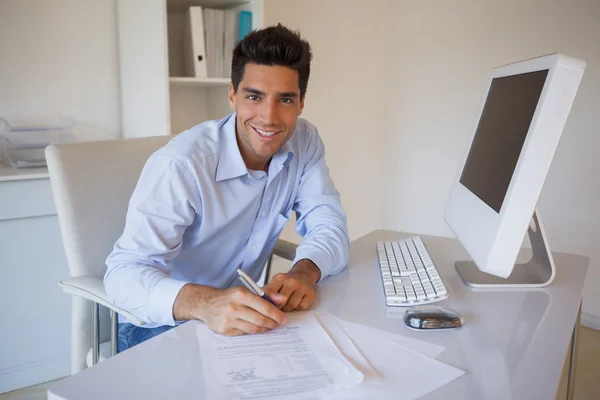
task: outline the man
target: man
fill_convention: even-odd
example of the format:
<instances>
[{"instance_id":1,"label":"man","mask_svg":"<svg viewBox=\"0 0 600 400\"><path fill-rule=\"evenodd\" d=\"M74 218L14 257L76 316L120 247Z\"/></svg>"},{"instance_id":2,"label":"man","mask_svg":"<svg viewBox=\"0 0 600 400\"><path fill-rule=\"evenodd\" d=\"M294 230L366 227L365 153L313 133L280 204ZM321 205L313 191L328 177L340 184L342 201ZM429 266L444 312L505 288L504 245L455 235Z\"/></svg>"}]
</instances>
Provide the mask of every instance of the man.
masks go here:
<instances>
[{"instance_id":1,"label":"man","mask_svg":"<svg viewBox=\"0 0 600 400\"><path fill-rule=\"evenodd\" d=\"M279 25L250 33L234 49L232 65L232 81L229 87L229 101L234 113L222 120L205 122L180 134L150 157L143 170L130 202L124 231L108 258L104 284L110 301L149 323L141 328L123 320L119 324L119 352L171 328L180 322L195 319L204 321L213 331L227 335L264 332L286 322L285 312L308 309L314 301L317 283L326 276L342 270L346 265L349 249L346 216L326 165L324 147L315 127L299 117L303 109L312 56L309 44L293 31ZM296 212L296 231L303 237L290 272L275 275L264 288L274 305L238 285L236 270L240 268L257 280L292 210Z\"/></svg>"}]
</instances>

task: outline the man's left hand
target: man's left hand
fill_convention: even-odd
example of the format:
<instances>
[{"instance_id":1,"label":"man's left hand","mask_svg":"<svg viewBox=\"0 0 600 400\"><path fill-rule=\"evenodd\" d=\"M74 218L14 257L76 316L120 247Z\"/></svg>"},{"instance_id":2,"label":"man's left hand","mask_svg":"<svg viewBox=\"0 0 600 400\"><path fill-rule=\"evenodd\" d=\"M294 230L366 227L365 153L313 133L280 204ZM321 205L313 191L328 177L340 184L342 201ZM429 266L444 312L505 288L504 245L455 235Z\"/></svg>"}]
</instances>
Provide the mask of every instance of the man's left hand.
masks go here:
<instances>
[{"instance_id":1,"label":"man's left hand","mask_svg":"<svg viewBox=\"0 0 600 400\"><path fill-rule=\"evenodd\" d=\"M279 294L276 304L278 308L285 312L297 310L300 311L306 310L313 304L316 294L316 284L320 278L321 274L320 269L311 261L307 259L302 259L296 263L292 269L287 273L281 273L274 275L268 284L262 288L268 296L278 292Z\"/></svg>"}]
</instances>

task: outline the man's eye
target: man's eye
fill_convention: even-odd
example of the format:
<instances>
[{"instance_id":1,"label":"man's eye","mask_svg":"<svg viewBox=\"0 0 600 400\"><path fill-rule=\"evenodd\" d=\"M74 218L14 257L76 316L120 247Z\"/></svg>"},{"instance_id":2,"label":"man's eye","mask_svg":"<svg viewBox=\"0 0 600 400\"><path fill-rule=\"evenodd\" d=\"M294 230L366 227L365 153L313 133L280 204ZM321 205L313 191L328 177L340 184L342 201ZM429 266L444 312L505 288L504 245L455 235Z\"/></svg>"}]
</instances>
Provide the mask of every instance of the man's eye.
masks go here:
<instances>
[{"instance_id":1,"label":"man's eye","mask_svg":"<svg viewBox=\"0 0 600 400\"><path fill-rule=\"evenodd\" d=\"M281 100L282 102L288 104L290 104L294 101L290 98L282 98Z\"/></svg>"},{"instance_id":2,"label":"man's eye","mask_svg":"<svg viewBox=\"0 0 600 400\"><path fill-rule=\"evenodd\" d=\"M259 97L255 95L249 95L247 98L252 101L256 101L259 100Z\"/></svg>"}]
</instances>

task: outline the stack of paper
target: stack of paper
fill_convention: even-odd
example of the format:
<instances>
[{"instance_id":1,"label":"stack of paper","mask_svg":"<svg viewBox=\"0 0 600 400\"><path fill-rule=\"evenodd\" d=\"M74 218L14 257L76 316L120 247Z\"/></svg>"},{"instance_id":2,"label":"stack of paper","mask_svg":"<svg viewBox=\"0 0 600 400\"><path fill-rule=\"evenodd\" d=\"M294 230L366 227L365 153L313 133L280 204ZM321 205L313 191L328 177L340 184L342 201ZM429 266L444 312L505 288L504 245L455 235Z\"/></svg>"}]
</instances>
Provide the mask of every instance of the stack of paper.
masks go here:
<instances>
[{"instance_id":1,"label":"stack of paper","mask_svg":"<svg viewBox=\"0 0 600 400\"><path fill-rule=\"evenodd\" d=\"M198 337L202 354L206 394L209 399L329 399L415 399L444 385L462 375L463 371L432 359L443 351L443 347L373 329L336 318L324 311L288 313L288 323L272 331L263 334L228 337L216 334L205 325L198 325Z\"/></svg>"},{"instance_id":2,"label":"stack of paper","mask_svg":"<svg viewBox=\"0 0 600 400\"><path fill-rule=\"evenodd\" d=\"M10 116L0 117L0 163L4 162L8 167L17 168L42 167L46 166L45 149L48 145L70 143L76 140L72 130L74 122L69 116Z\"/></svg>"},{"instance_id":3,"label":"stack of paper","mask_svg":"<svg viewBox=\"0 0 600 400\"><path fill-rule=\"evenodd\" d=\"M416 399L443 386L464 374L464 371L443 363L431 357L436 357L444 351L443 347L345 321L326 314L318 314L319 319L325 327L333 326L334 321L347 336L373 368L380 375L381 379L365 379L363 383L352 390L344 391L323 398L326 399L363 399L367 398L381 400L385 399L404 400ZM337 335L331 334L336 343L342 343L344 339L337 339Z\"/></svg>"}]
</instances>

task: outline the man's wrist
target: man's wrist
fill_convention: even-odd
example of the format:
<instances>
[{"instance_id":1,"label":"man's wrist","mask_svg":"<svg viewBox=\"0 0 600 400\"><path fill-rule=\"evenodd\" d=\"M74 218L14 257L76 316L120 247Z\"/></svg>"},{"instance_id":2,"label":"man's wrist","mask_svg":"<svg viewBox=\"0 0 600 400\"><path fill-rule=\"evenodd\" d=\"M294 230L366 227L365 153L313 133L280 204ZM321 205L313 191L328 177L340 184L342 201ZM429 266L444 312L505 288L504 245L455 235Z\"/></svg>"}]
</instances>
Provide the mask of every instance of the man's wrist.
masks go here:
<instances>
[{"instance_id":1,"label":"man's wrist","mask_svg":"<svg viewBox=\"0 0 600 400\"><path fill-rule=\"evenodd\" d=\"M317 265L311 260L306 258L300 260L292 267L291 272L308 276L315 285L317 284L321 277L321 271Z\"/></svg>"},{"instance_id":2,"label":"man's wrist","mask_svg":"<svg viewBox=\"0 0 600 400\"><path fill-rule=\"evenodd\" d=\"M189 283L183 286L175 301L173 308L173 315L175 320L190 320L195 319L204 321L204 317L203 312L206 307L207 300L213 293L216 289L211 287Z\"/></svg>"}]
</instances>

